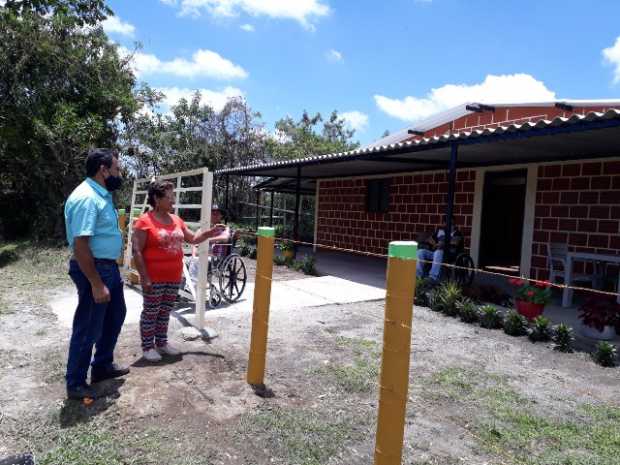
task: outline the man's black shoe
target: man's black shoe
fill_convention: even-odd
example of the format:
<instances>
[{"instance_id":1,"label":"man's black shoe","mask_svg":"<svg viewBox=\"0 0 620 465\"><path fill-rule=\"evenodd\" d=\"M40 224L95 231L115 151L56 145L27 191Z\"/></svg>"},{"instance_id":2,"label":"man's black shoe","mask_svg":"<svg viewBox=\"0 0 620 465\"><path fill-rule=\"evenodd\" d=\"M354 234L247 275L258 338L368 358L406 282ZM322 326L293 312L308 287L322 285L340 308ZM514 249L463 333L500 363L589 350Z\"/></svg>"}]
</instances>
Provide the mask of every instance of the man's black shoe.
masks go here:
<instances>
[{"instance_id":1,"label":"man's black shoe","mask_svg":"<svg viewBox=\"0 0 620 465\"><path fill-rule=\"evenodd\" d=\"M126 375L130 372L129 368L118 365L113 363L108 369L104 370L95 370L97 369L91 371L91 384L99 383L105 380L110 379L121 377Z\"/></svg>"},{"instance_id":2,"label":"man's black shoe","mask_svg":"<svg viewBox=\"0 0 620 465\"><path fill-rule=\"evenodd\" d=\"M67 388L67 398L77 400L82 400L86 398L95 399L97 398L95 391L91 387L87 385L83 385L75 388Z\"/></svg>"}]
</instances>

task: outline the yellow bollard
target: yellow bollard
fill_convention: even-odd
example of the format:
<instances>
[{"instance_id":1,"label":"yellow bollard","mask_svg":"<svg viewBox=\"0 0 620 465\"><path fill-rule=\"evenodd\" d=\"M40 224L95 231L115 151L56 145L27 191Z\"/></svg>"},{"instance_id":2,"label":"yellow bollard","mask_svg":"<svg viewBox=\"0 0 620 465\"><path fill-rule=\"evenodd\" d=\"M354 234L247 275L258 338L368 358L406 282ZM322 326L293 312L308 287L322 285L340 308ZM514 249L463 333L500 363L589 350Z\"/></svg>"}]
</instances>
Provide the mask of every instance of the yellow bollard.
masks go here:
<instances>
[{"instance_id":1,"label":"yellow bollard","mask_svg":"<svg viewBox=\"0 0 620 465\"><path fill-rule=\"evenodd\" d=\"M406 405L408 396L410 352L411 346L411 328L416 276L417 242L395 242L389 243L387 275L387 285L382 358L376 443L374 461L374 465L401 465Z\"/></svg>"},{"instance_id":2,"label":"yellow bollard","mask_svg":"<svg viewBox=\"0 0 620 465\"><path fill-rule=\"evenodd\" d=\"M257 256L256 275L253 305L252 328L247 375L247 381L250 385L257 386L263 385L266 360L268 327L272 275L275 229L271 227L259 227L257 233Z\"/></svg>"}]
</instances>

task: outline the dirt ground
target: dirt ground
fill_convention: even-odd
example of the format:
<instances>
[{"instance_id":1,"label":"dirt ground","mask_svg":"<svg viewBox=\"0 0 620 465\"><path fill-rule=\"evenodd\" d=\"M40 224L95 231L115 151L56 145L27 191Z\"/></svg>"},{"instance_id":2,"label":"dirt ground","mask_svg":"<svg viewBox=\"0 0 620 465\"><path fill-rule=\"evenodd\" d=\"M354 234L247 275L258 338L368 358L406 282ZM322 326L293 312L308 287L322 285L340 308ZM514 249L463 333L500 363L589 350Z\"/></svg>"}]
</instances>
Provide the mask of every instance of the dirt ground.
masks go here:
<instances>
[{"instance_id":1,"label":"dirt ground","mask_svg":"<svg viewBox=\"0 0 620 465\"><path fill-rule=\"evenodd\" d=\"M233 310L207 316L207 324L216 328L220 336L209 342L174 340L184 353L157 364L145 364L140 358L138 326L125 325L119 342L116 359L132 366L129 377L99 384L97 389L104 396L89 407L64 399L64 369L69 331L60 327L46 302L71 285L64 273L63 250L37 250L0 269L0 456L34 450L40 464L99 464L224 465L235 464L368 465L373 459L384 302L379 301L271 312L267 383L276 397L265 399L256 396L245 382L251 315ZM403 464L589 464L618 465L620 455L620 369L599 368L585 353L563 354L552 351L548 346L464 323L416 306L414 315L409 398ZM303 275L274 266L277 277L300 279Z\"/></svg>"}]
</instances>

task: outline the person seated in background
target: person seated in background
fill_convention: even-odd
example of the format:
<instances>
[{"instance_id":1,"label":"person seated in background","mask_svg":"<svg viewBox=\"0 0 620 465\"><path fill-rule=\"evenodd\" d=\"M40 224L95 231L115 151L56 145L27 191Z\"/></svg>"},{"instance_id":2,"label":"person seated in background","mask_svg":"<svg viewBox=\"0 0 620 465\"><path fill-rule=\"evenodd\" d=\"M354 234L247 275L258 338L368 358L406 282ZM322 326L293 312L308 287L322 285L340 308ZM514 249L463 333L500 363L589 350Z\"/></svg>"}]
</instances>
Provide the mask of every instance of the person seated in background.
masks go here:
<instances>
[{"instance_id":1,"label":"person seated in background","mask_svg":"<svg viewBox=\"0 0 620 465\"><path fill-rule=\"evenodd\" d=\"M447 227L447 217L444 217L444 225L437 228L432 234L421 234L418 239L418 251L417 256L418 260L417 267L417 275L420 279L426 277L426 269L424 261L432 261L432 265L430 271L430 278L434 281L439 281L441 270L441 263L443 262L445 246L445 239ZM450 245L448 249L450 254L454 256L463 251L464 239L463 235L458 228L455 223L454 217L452 217L452 228Z\"/></svg>"},{"instance_id":2,"label":"person seated in background","mask_svg":"<svg viewBox=\"0 0 620 465\"><path fill-rule=\"evenodd\" d=\"M220 234L210 239L211 250L210 255L214 257L222 258L228 256L228 251L231 245L232 237L231 229L227 226L224 226ZM223 210L218 205L214 204L211 211L211 225L222 225L222 220L225 219Z\"/></svg>"},{"instance_id":3,"label":"person seated in background","mask_svg":"<svg viewBox=\"0 0 620 465\"><path fill-rule=\"evenodd\" d=\"M211 210L211 226L216 225L220 227L220 234L209 239L210 250L209 257L209 268L213 258L224 258L228 255L232 240L231 228L221 223L224 218L224 212L218 205L214 204ZM199 263L197 251L197 246L192 247L192 256L187 259L189 273L192 280L195 284L198 278Z\"/></svg>"}]
</instances>

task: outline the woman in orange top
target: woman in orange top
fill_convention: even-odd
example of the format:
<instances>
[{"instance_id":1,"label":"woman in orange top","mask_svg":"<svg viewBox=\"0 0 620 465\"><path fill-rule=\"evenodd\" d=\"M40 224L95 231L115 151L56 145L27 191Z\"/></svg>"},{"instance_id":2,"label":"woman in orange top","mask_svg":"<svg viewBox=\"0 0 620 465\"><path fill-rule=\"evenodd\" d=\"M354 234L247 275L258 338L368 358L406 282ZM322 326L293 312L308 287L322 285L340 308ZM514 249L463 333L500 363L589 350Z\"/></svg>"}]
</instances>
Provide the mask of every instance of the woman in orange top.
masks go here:
<instances>
[{"instance_id":1,"label":"woman in orange top","mask_svg":"<svg viewBox=\"0 0 620 465\"><path fill-rule=\"evenodd\" d=\"M141 215L134 224L132 240L133 258L140 276L143 292L143 310L141 315L140 326L143 353L146 360L155 362L161 360L161 354L178 355L179 351L167 343L167 336L169 314L175 302L182 276L183 262L183 253L182 246L184 241L193 244L198 244L210 238L218 236L224 229L225 225L216 225L211 229L194 234L187 227L181 218L171 213L174 202L174 185L168 181L153 181L148 188L148 202L151 207L150 211Z\"/></svg>"}]
</instances>

